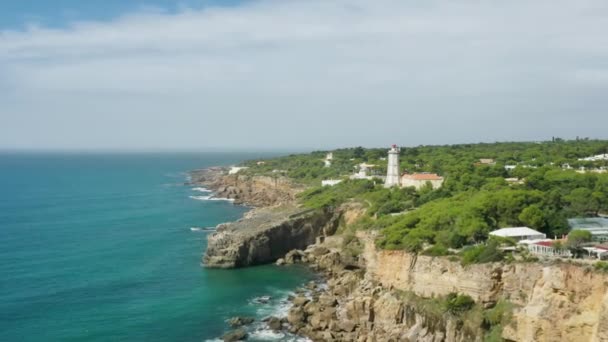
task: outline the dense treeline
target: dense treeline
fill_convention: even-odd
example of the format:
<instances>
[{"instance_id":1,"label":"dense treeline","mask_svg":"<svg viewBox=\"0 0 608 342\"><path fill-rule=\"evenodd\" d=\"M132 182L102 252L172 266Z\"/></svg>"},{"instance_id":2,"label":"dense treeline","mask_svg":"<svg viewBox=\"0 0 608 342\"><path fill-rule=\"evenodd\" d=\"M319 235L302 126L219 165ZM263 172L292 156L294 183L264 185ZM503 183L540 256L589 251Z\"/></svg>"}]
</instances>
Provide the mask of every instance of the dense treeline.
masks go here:
<instances>
[{"instance_id":1,"label":"dense treeline","mask_svg":"<svg viewBox=\"0 0 608 342\"><path fill-rule=\"evenodd\" d=\"M433 190L429 185L419 190L412 188L384 189L380 180L348 180L332 187L314 187L300 195L302 202L309 207L335 206L348 200L356 200L366 204L368 216L358 226L362 228L382 229L383 237L378 241L381 248L421 251L425 245L435 245L434 251L443 251L477 243L486 240L490 231L501 227L525 225L543 232L551 237L560 236L568 232L567 218L608 213L608 173L583 173L573 170L580 168L600 168L608 165L606 161L587 162L577 159L608 152L608 142L593 140L566 141L556 139L546 143L505 143L438 146L423 146L401 149L401 169L413 172L436 172L445 177L443 187ZM321 179L343 177L353 173L360 162L375 164L376 173L384 173L386 168L386 149L372 149L354 148L333 151L334 158L330 167L324 167L325 152L321 151L306 155L294 155L266 161L260 165L250 161L248 172L261 173L283 172L288 176L300 182L318 185ZM495 164L479 164L481 158L494 160ZM522 182L508 183L505 178L517 178ZM475 258L492 253L480 250Z\"/></svg>"},{"instance_id":2,"label":"dense treeline","mask_svg":"<svg viewBox=\"0 0 608 342\"><path fill-rule=\"evenodd\" d=\"M384 229L384 239L379 243L386 248L394 248L419 249L424 243L439 244L446 247L457 248L485 240L489 231L502 227L527 226L545 233L551 237L566 234L569 230L566 218L594 215L600 212L608 212L608 174L584 174L556 169L540 168L531 173L522 185L509 186L502 178L491 178L477 189L468 189L464 191L453 191L442 189L435 192L447 195L426 204L406 215L380 218L374 223L374 227Z\"/></svg>"},{"instance_id":3,"label":"dense treeline","mask_svg":"<svg viewBox=\"0 0 608 342\"><path fill-rule=\"evenodd\" d=\"M585 140L565 141L558 138L550 142L516 142L407 147L401 149L401 169L412 172L430 172L459 177L470 174L469 183L479 182L488 176L506 176L506 170L499 166L510 165L519 165L523 168L545 166L550 164L557 165L568 164L574 168L608 166L608 162L593 162L581 161L577 159L599 154L608 153L608 141L600 140ZM364 162L376 165L372 171L382 176L386 171L386 160L387 148L376 148L368 149L358 147L333 150L332 167L325 167L323 161L329 151L316 151L309 154L297 154L266 160L258 166L256 159L243 164L251 168L245 172L260 174L273 174L282 173L291 178L307 184L314 184L322 179L337 178L354 173L358 164ZM473 164L482 158L495 159L497 168L478 168Z\"/></svg>"}]
</instances>

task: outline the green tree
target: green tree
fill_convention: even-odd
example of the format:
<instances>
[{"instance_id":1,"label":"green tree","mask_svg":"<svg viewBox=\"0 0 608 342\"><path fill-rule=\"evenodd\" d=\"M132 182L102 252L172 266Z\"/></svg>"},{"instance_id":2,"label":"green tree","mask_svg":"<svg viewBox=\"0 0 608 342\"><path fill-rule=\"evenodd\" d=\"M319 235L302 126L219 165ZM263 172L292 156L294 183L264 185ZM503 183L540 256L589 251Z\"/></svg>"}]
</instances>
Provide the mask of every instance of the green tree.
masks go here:
<instances>
[{"instance_id":1,"label":"green tree","mask_svg":"<svg viewBox=\"0 0 608 342\"><path fill-rule=\"evenodd\" d=\"M588 213L592 213L597 214L599 207L597 197L594 197L591 189L581 187L573 190L564 198L568 201L571 209L573 210L575 214L584 215Z\"/></svg>"},{"instance_id":2,"label":"green tree","mask_svg":"<svg viewBox=\"0 0 608 342\"><path fill-rule=\"evenodd\" d=\"M585 243L591 241L592 237L591 232L584 230L572 230L568 235L567 241L565 245L575 256L580 256L583 252L582 248Z\"/></svg>"},{"instance_id":3,"label":"green tree","mask_svg":"<svg viewBox=\"0 0 608 342\"><path fill-rule=\"evenodd\" d=\"M545 226L545 218L544 213L538 205L534 204L525 208L518 217L521 222L535 229L543 230Z\"/></svg>"}]
</instances>

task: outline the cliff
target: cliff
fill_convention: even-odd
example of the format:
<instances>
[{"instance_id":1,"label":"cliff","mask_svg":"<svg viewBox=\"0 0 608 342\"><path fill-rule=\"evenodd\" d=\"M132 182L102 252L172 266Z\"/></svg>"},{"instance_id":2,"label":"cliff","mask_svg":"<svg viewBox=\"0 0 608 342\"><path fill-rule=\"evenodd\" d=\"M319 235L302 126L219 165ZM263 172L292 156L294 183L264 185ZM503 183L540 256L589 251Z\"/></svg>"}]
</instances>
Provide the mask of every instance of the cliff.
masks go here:
<instances>
[{"instance_id":1,"label":"cliff","mask_svg":"<svg viewBox=\"0 0 608 342\"><path fill-rule=\"evenodd\" d=\"M316 242L317 237L330 235L334 233L339 223L340 214L325 210L309 210L290 205L255 209L239 221L219 225L216 232L209 236L207 249L203 257L203 263L206 267L219 268L233 268L273 262L293 249L302 249Z\"/></svg>"},{"instance_id":2,"label":"cliff","mask_svg":"<svg viewBox=\"0 0 608 342\"><path fill-rule=\"evenodd\" d=\"M354 263L337 236L327 239L323 245L313 246L305 251L306 259L311 261L314 267L324 271L328 278L327 287L315 290L306 303L296 300L287 318L293 331L317 341L326 340L355 341L484 341L489 330L483 319L483 312L492 308L500 301L512 303L511 319L499 332L504 341L538 341L542 342L563 341L608 341L608 276L583 266L566 263L543 264L539 263L481 264L464 267L457 262L444 257L416 256L403 251L376 250L370 234L358 234L363 250ZM463 315L452 315L436 305L438 299L451 293L470 295L478 304L475 309Z\"/></svg>"},{"instance_id":3,"label":"cliff","mask_svg":"<svg viewBox=\"0 0 608 342\"><path fill-rule=\"evenodd\" d=\"M588 267L566 263L544 264L539 263L487 264L472 265L465 267L444 257L417 256L401 251L373 251L373 242L370 238L365 254L369 277L386 287L413 292L422 297L430 297L454 292L466 294L485 305L492 305L502 298L516 305L513 320L503 333L503 338L515 341L608 341L608 324L605 319L608 315L608 276L592 270Z\"/></svg>"}]
</instances>

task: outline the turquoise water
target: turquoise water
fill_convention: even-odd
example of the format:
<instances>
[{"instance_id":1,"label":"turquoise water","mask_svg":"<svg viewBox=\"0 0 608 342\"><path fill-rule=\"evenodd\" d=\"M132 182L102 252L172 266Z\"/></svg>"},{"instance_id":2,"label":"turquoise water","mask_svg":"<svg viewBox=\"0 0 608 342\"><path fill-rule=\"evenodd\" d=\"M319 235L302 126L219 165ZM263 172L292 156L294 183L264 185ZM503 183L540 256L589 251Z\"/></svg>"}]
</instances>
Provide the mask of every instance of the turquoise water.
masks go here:
<instances>
[{"instance_id":1,"label":"turquoise water","mask_svg":"<svg viewBox=\"0 0 608 342\"><path fill-rule=\"evenodd\" d=\"M234 154L125 154L121 155L35 154L1 154L0 162L0 341L200 341L216 338L228 329L225 320L236 315L266 316L284 308L279 301L291 290L313 277L306 269L264 266L238 270L206 270L199 265L205 246L207 232L191 231L190 227L208 227L239 218L247 209L224 201L199 201L188 197L201 194L184 185L187 170L214 165L226 165L260 155ZM273 302L268 305L251 304L251 299L262 295L273 295Z\"/></svg>"}]
</instances>

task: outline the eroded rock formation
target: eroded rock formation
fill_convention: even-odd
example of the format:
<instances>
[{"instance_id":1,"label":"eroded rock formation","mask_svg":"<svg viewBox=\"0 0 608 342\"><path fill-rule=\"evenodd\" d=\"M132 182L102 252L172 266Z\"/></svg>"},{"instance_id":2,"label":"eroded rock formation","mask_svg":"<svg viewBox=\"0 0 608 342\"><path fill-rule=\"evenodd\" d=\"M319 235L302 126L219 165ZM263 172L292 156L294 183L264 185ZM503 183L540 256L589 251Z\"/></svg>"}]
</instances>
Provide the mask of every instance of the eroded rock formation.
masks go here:
<instances>
[{"instance_id":1,"label":"eroded rock formation","mask_svg":"<svg viewBox=\"0 0 608 342\"><path fill-rule=\"evenodd\" d=\"M222 224L217 227L217 231L209 235L207 249L203 258L203 264L208 267L219 268L233 268L273 262L292 250L297 249L303 249L314 243L318 237L330 235L334 233L339 223L340 215L339 211L302 209L294 206L280 206L276 207L255 209L244 218L233 223Z\"/></svg>"}]
</instances>

